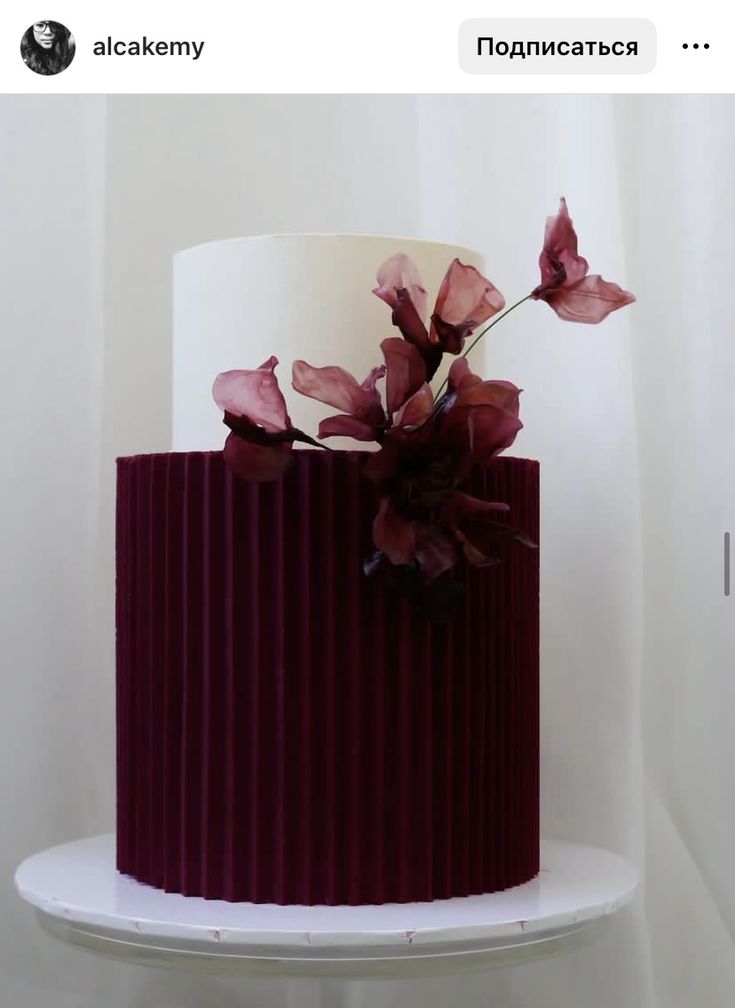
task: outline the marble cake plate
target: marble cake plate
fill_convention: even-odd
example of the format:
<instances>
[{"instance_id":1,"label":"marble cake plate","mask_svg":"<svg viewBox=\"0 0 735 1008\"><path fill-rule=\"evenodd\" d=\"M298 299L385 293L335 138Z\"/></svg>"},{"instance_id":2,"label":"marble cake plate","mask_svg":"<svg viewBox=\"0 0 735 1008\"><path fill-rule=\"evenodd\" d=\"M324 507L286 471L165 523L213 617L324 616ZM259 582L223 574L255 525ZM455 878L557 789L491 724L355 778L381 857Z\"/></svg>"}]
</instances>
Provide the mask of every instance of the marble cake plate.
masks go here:
<instances>
[{"instance_id":1,"label":"marble cake plate","mask_svg":"<svg viewBox=\"0 0 735 1008\"><path fill-rule=\"evenodd\" d=\"M115 839L111 833L60 845L27 858L16 871L15 882L20 896L34 907L44 928L65 941L114 958L143 963L219 971L274 972L284 975L390 976L458 973L532 959L560 952L585 940L633 897L639 874L631 863L611 851L579 844L549 841L542 844L541 871L534 880L503 892L421 903L368 906L285 906L227 902L165 893L118 874L115 869Z\"/></svg>"}]
</instances>

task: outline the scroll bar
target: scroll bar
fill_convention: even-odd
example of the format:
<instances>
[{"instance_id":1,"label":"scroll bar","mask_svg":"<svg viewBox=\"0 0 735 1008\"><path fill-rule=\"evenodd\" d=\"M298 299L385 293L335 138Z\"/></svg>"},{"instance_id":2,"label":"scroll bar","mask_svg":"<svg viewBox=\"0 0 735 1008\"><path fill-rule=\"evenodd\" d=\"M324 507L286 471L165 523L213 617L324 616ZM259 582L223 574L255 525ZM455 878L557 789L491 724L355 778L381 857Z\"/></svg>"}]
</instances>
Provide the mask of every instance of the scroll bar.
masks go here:
<instances>
[{"instance_id":1,"label":"scroll bar","mask_svg":"<svg viewBox=\"0 0 735 1008\"><path fill-rule=\"evenodd\" d=\"M724 596L730 596L730 533L725 531L724 536Z\"/></svg>"}]
</instances>

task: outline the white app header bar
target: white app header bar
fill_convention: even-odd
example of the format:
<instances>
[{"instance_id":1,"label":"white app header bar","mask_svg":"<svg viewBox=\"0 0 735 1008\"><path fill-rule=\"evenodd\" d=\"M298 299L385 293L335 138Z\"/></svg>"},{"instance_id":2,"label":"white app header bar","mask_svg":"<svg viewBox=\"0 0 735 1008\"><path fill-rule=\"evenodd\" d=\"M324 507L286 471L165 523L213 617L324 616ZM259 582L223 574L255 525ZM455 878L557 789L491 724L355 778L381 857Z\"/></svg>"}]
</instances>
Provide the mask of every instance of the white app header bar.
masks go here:
<instances>
[{"instance_id":1,"label":"white app header bar","mask_svg":"<svg viewBox=\"0 0 735 1008\"><path fill-rule=\"evenodd\" d=\"M732 47L734 15L730 6L704 0L683 13L659 0L598 5L595 18L589 18L589 4L558 1L551 19L548 3L529 0L506 10L475 0L375 0L362 4L319 0L237 4L220 0L203 3L160 4L131 0L123 4L92 4L78 0L8 0L0 12L0 91L8 93L333 93L672 92L735 92Z\"/></svg>"}]
</instances>

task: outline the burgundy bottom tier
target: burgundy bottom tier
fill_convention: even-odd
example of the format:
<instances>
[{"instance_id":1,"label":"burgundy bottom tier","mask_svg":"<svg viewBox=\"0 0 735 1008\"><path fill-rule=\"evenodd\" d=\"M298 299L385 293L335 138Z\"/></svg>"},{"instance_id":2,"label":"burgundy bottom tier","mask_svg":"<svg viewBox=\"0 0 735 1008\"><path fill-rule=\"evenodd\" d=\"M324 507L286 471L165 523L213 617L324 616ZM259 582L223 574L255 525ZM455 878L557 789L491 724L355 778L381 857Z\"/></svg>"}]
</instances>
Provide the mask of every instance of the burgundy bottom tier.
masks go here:
<instances>
[{"instance_id":1,"label":"burgundy bottom tier","mask_svg":"<svg viewBox=\"0 0 735 1008\"><path fill-rule=\"evenodd\" d=\"M539 868L538 552L514 543L502 564L461 572L467 598L450 624L432 622L393 587L363 573L362 564L372 554L371 525L376 505L370 486L360 477L363 453L300 451L283 481L250 485L230 476L219 452L135 456L118 461L117 593L118 870L166 891L237 901L309 904L369 904L428 900L495 891L527 881ZM510 504L509 521L538 540L538 463L502 457L472 479L473 493Z\"/></svg>"}]
</instances>

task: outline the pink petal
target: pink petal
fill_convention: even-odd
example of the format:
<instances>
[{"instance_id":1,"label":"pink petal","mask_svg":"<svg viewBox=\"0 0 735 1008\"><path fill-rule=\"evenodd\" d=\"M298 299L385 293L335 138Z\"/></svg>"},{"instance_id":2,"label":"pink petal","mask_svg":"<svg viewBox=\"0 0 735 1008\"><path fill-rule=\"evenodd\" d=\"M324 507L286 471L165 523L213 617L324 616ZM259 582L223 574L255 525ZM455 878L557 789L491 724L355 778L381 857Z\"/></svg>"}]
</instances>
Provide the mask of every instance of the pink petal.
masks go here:
<instances>
[{"instance_id":1,"label":"pink petal","mask_svg":"<svg viewBox=\"0 0 735 1008\"><path fill-rule=\"evenodd\" d=\"M490 318L505 306L505 301L501 293L474 266L462 264L456 257L452 262L443 280L436 300L435 313L444 322L451 326L469 326L469 331Z\"/></svg>"},{"instance_id":2,"label":"pink petal","mask_svg":"<svg viewBox=\"0 0 735 1008\"><path fill-rule=\"evenodd\" d=\"M371 442L376 440L376 430L373 426L353 417L343 414L323 419L319 425L318 434L321 439L332 436L345 436L361 441Z\"/></svg>"},{"instance_id":3,"label":"pink petal","mask_svg":"<svg viewBox=\"0 0 735 1008\"><path fill-rule=\"evenodd\" d=\"M398 305L398 291L406 291L419 319L425 319L427 306L427 292L423 286L419 272L416 266L408 256L402 253L397 253L380 266L377 273L378 286L372 291L395 310Z\"/></svg>"},{"instance_id":4,"label":"pink petal","mask_svg":"<svg viewBox=\"0 0 735 1008\"><path fill-rule=\"evenodd\" d=\"M560 318L568 321L595 324L605 319L611 312L635 301L635 296L612 282L607 282L598 275L588 275L571 286L564 285L556 290L548 292L544 297Z\"/></svg>"},{"instance_id":5,"label":"pink petal","mask_svg":"<svg viewBox=\"0 0 735 1008\"><path fill-rule=\"evenodd\" d=\"M385 357L387 373L386 382L387 412L391 415L401 408L408 399L420 388L426 379L426 369L420 353L412 344L398 337L392 337L381 341L381 349Z\"/></svg>"},{"instance_id":6,"label":"pink petal","mask_svg":"<svg viewBox=\"0 0 735 1008\"><path fill-rule=\"evenodd\" d=\"M557 215L547 218L543 248L539 262L541 273L542 286L560 283L571 284L581 279L587 274L589 267L587 261L577 253L577 236L567 209L566 200L562 197ZM560 276L560 267L563 267L564 275Z\"/></svg>"},{"instance_id":7,"label":"pink petal","mask_svg":"<svg viewBox=\"0 0 735 1008\"><path fill-rule=\"evenodd\" d=\"M329 405L374 426L383 425L385 418L379 395L374 383L380 375L380 369L373 369L361 386L355 378L342 368L337 366L315 368L304 361L298 360L293 363L292 382L294 389L302 394Z\"/></svg>"},{"instance_id":8,"label":"pink petal","mask_svg":"<svg viewBox=\"0 0 735 1008\"><path fill-rule=\"evenodd\" d=\"M218 374L213 386L213 396L219 408L236 416L246 416L269 432L281 431L290 427L291 423L287 413L287 406L274 372L279 360L273 356L257 369L251 370L232 370Z\"/></svg>"},{"instance_id":9,"label":"pink petal","mask_svg":"<svg viewBox=\"0 0 735 1008\"><path fill-rule=\"evenodd\" d=\"M433 395L429 385L425 382L406 402L393 420L396 427L417 427L424 423L432 414L434 407Z\"/></svg>"},{"instance_id":10,"label":"pink petal","mask_svg":"<svg viewBox=\"0 0 735 1008\"><path fill-rule=\"evenodd\" d=\"M281 477L292 460L292 443L284 443L272 446L257 445L230 432L226 440L223 451L224 463L240 478L255 482L264 482L274 480Z\"/></svg>"},{"instance_id":11,"label":"pink petal","mask_svg":"<svg viewBox=\"0 0 735 1008\"><path fill-rule=\"evenodd\" d=\"M373 538L376 548L383 552L393 564L410 564L414 558L416 544L414 527L394 510L388 498L381 498L379 510L373 522Z\"/></svg>"},{"instance_id":12,"label":"pink petal","mask_svg":"<svg viewBox=\"0 0 735 1008\"><path fill-rule=\"evenodd\" d=\"M386 369L385 365L380 365L373 368L361 385L362 389L368 392L376 392L376 382L386 375Z\"/></svg>"}]
</instances>

